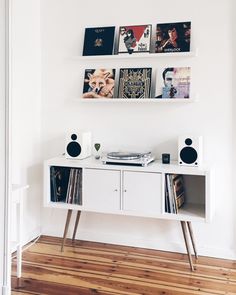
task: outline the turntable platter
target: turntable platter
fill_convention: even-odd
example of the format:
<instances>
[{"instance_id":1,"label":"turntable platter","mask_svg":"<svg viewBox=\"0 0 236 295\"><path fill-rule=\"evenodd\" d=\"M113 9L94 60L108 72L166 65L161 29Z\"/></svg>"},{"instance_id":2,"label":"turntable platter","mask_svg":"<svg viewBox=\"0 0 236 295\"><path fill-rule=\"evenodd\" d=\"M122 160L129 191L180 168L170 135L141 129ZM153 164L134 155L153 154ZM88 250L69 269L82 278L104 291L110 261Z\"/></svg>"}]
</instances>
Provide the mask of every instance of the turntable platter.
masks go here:
<instances>
[{"instance_id":1,"label":"turntable platter","mask_svg":"<svg viewBox=\"0 0 236 295\"><path fill-rule=\"evenodd\" d=\"M141 158L143 154L139 153L123 152L111 152L107 154L107 158L111 159L124 160L132 160Z\"/></svg>"}]
</instances>

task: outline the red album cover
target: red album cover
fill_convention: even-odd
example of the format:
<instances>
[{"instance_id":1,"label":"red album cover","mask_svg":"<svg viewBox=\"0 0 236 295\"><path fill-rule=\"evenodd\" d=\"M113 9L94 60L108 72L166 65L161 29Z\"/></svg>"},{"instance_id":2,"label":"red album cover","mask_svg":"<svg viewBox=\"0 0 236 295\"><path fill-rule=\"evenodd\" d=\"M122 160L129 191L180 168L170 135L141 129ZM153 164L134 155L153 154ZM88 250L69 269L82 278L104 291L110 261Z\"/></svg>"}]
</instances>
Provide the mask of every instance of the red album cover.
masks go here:
<instances>
[{"instance_id":1,"label":"red album cover","mask_svg":"<svg viewBox=\"0 0 236 295\"><path fill-rule=\"evenodd\" d=\"M151 32L152 25L137 25L135 26L121 26L119 30L119 40L118 53L128 53L130 54L135 53L146 52L150 52Z\"/></svg>"}]
</instances>

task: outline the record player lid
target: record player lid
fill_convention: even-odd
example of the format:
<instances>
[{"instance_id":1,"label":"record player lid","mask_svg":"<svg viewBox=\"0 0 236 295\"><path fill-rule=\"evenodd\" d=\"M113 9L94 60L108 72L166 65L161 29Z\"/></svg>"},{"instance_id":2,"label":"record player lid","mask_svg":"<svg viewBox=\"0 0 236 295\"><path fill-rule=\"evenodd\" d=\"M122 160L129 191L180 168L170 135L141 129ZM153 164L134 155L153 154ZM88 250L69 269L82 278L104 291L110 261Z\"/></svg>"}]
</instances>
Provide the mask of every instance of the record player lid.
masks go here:
<instances>
[{"instance_id":1,"label":"record player lid","mask_svg":"<svg viewBox=\"0 0 236 295\"><path fill-rule=\"evenodd\" d=\"M111 159L124 160L132 160L141 158L141 157L145 155L143 153L127 152L111 152L107 154L107 158Z\"/></svg>"}]
</instances>

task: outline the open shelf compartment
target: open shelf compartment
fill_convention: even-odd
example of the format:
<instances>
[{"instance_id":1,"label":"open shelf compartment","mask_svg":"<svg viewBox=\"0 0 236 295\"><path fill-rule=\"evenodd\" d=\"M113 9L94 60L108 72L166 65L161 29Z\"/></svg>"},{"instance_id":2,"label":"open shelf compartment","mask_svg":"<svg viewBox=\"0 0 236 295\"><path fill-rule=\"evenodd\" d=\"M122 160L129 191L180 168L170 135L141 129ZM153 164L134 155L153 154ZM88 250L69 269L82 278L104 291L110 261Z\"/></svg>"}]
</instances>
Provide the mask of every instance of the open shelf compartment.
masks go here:
<instances>
[{"instance_id":1,"label":"open shelf compartment","mask_svg":"<svg viewBox=\"0 0 236 295\"><path fill-rule=\"evenodd\" d=\"M173 174L165 173L165 187L163 213L169 215L173 215L176 219L176 217L185 219L186 215L189 218L197 218L206 219L206 175L197 175L177 174Z\"/></svg>"},{"instance_id":2,"label":"open shelf compartment","mask_svg":"<svg viewBox=\"0 0 236 295\"><path fill-rule=\"evenodd\" d=\"M50 202L58 204L78 205L82 205L82 168L76 168L56 166L50 166Z\"/></svg>"}]
</instances>

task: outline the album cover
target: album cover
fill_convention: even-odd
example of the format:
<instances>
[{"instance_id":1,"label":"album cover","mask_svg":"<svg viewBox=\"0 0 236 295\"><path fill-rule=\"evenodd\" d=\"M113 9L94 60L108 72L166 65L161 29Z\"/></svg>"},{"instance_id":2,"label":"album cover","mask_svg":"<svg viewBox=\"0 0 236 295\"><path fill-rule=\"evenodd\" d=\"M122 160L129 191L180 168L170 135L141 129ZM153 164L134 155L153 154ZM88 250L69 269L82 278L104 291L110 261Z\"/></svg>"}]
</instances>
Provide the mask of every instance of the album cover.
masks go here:
<instances>
[{"instance_id":1,"label":"album cover","mask_svg":"<svg viewBox=\"0 0 236 295\"><path fill-rule=\"evenodd\" d=\"M87 28L85 29L84 42L83 52L83 56L100 55L112 55L113 53L114 36L115 30L115 26L111 26L113 27L105 27Z\"/></svg>"},{"instance_id":2,"label":"album cover","mask_svg":"<svg viewBox=\"0 0 236 295\"><path fill-rule=\"evenodd\" d=\"M137 25L135 26L123 26L119 28L119 32L118 53L128 53L130 54L135 53L146 52L150 52L151 31L152 27L151 25Z\"/></svg>"},{"instance_id":3,"label":"album cover","mask_svg":"<svg viewBox=\"0 0 236 295\"><path fill-rule=\"evenodd\" d=\"M70 168L66 167L52 166L50 168L50 181L51 201L54 202L65 202L68 184L70 171Z\"/></svg>"},{"instance_id":4,"label":"album cover","mask_svg":"<svg viewBox=\"0 0 236 295\"><path fill-rule=\"evenodd\" d=\"M87 69L85 70L84 81L83 93L82 97L85 98L113 98L114 94L115 78L115 69Z\"/></svg>"},{"instance_id":5,"label":"album cover","mask_svg":"<svg viewBox=\"0 0 236 295\"><path fill-rule=\"evenodd\" d=\"M190 51L191 29L191 22L179 22L177 23L173 23L157 24L156 29L156 35L155 52L158 53L162 53L183 52L188 52Z\"/></svg>"},{"instance_id":6,"label":"album cover","mask_svg":"<svg viewBox=\"0 0 236 295\"><path fill-rule=\"evenodd\" d=\"M127 68L125 69L120 69L119 86L118 97L121 98L134 99L149 98L150 96L151 77L152 73L152 68Z\"/></svg>"},{"instance_id":7,"label":"album cover","mask_svg":"<svg viewBox=\"0 0 236 295\"><path fill-rule=\"evenodd\" d=\"M165 68L159 71L158 71L157 75L156 84L156 93L155 97L158 98L189 98L190 96L190 78L191 68L189 67L168 67L170 68Z\"/></svg>"}]
</instances>

